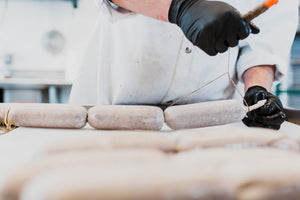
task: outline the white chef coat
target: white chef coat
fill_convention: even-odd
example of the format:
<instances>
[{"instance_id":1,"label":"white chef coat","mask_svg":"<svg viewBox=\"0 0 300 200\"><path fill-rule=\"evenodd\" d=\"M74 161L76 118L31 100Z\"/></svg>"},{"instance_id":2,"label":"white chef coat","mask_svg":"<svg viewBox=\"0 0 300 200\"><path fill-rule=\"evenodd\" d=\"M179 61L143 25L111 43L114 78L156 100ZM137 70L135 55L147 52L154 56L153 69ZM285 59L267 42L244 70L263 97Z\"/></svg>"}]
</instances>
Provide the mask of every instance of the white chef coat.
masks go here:
<instances>
[{"instance_id":1,"label":"white chef coat","mask_svg":"<svg viewBox=\"0 0 300 200\"><path fill-rule=\"evenodd\" d=\"M77 77L73 85L70 99L70 103L83 104L167 104L173 102L214 79L229 70L231 77L235 80L241 80L242 75L248 68L259 65L276 65L276 80L287 72L290 48L296 31L298 19L298 0L282 0L265 13L252 21L260 28L261 32L257 35L250 35L247 39L240 41L239 45L222 54L215 56L209 56L186 39L181 30L177 25L161 21L137 14L121 14L102 2L99 3L99 15L95 27L90 36L86 52ZM227 75L223 77L180 102L182 104L224 99L230 98L229 81ZM260 0L224 0L242 13L246 13L264 1Z\"/></svg>"}]
</instances>

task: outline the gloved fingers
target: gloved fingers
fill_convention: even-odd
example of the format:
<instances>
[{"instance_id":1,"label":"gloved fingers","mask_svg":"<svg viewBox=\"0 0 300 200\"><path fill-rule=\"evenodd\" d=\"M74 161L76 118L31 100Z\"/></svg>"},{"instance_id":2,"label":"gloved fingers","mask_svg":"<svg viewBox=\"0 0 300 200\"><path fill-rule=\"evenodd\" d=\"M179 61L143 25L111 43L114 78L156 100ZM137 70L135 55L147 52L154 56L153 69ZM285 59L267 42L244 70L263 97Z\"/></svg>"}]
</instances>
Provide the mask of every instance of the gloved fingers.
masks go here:
<instances>
[{"instance_id":1,"label":"gloved fingers","mask_svg":"<svg viewBox=\"0 0 300 200\"><path fill-rule=\"evenodd\" d=\"M274 130L279 130L281 125L271 125L273 126L268 126L265 128L276 129Z\"/></svg>"},{"instance_id":2,"label":"gloved fingers","mask_svg":"<svg viewBox=\"0 0 300 200\"><path fill-rule=\"evenodd\" d=\"M268 93L266 89L260 86L253 86L249 88L248 89L245 94L245 97L244 97L249 106L256 104L259 100L263 100L267 98L267 95Z\"/></svg>"},{"instance_id":3,"label":"gloved fingers","mask_svg":"<svg viewBox=\"0 0 300 200\"><path fill-rule=\"evenodd\" d=\"M206 53L211 56L213 56L217 55L218 52L215 48L215 46L210 44L211 45L202 45L204 46L200 45L198 46Z\"/></svg>"},{"instance_id":4,"label":"gloved fingers","mask_svg":"<svg viewBox=\"0 0 300 200\"><path fill-rule=\"evenodd\" d=\"M258 101L263 100L267 98L267 96L266 92L262 91L258 91L258 92L252 94L246 95L245 94L245 99L249 106L251 106L257 103Z\"/></svg>"},{"instance_id":5,"label":"gloved fingers","mask_svg":"<svg viewBox=\"0 0 300 200\"><path fill-rule=\"evenodd\" d=\"M212 49L208 50L204 50L208 55L213 56L217 55L218 53L216 50Z\"/></svg>"},{"instance_id":6,"label":"gloved fingers","mask_svg":"<svg viewBox=\"0 0 300 200\"><path fill-rule=\"evenodd\" d=\"M228 36L231 36L231 40L232 42L234 38L235 39L238 41L244 39L248 37L250 33L250 28L249 24L244 21L240 14L236 11L235 13L233 12L228 13L229 16L228 17L230 20L227 25L228 26L232 28L230 29L228 29ZM229 40L228 42L230 42Z\"/></svg>"},{"instance_id":7,"label":"gloved fingers","mask_svg":"<svg viewBox=\"0 0 300 200\"><path fill-rule=\"evenodd\" d=\"M246 116L242 121L243 123L249 127L260 127L273 129L278 130L280 129L281 123L279 124L265 124L255 120L247 118Z\"/></svg>"},{"instance_id":8,"label":"gloved fingers","mask_svg":"<svg viewBox=\"0 0 300 200\"><path fill-rule=\"evenodd\" d=\"M220 43L217 43L216 45L216 49L219 53L223 53L227 51L228 50L228 46L227 46L223 43L224 44Z\"/></svg>"},{"instance_id":9,"label":"gloved fingers","mask_svg":"<svg viewBox=\"0 0 300 200\"><path fill-rule=\"evenodd\" d=\"M269 100L263 105L263 106L255 110L256 114L262 116L268 115L272 115L278 113L283 109L280 102L279 101Z\"/></svg>"},{"instance_id":10,"label":"gloved fingers","mask_svg":"<svg viewBox=\"0 0 300 200\"><path fill-rule=\"evenodd\" d=\"M258 34L260 31L259 27L257 27L254 23L250 22L249 25L250 25L251 33L254 34Z\"/></svg>"},{"instance_id":11,"label":"gloved fingers","mask_svg":"<svg viewBox=\"0 0 300 200\"><path fill-rule=\"evenodd\" d=\"M278 98L278 97L272 94L273 93L268 93L267 98L271 100L271 99L276 102L276 103L279 107L283 109L283 106L281 102Z\"/></svg>"},{"instance_id":12,"label":"gloved fingers","mask_svg":"<svg viewBox=\"0 0 300 200\"><path fill-rule=\"evenodd\" d=\"M286 115L281 111L279 113L269 116L257 116L256 119L258 121L262 123L262 124L269 125L278 125L282 124L285 120L286 119Z\"/></svg>"},{"instance_id":13,"label":"gloved fingers","mask_svg":"<svg viewBox=\"0 0 300 200\"><path fill-rule=\"evenodd\" d=\"M237 37L238 36L234 36L232 35L228 37L226 43L226 45L227 43L229 47L233 47L237 46L239 41Z\"/></svg>"},{"instance_id":14,"label":"gloved fingers","mask_svg":"<svg viewBox=\"0 0 300 200\"><path fill-rule=\"evenodd\" d=\"M217 41L215 49L220 53L223 53L227 51L228 49L228 45L226 44L225 43L223 39L222 40L220 36L220 39Z\"/></svg>"},{"instance_id":15,"label":"gloved fingers","mask_svg":"<svg viewBox=\"0 0 300 200\"><path fill-rule=\"evenodd\" d=\"M227 51L229 46L228 45L224 39L225 38L227 33L224 31L223 30L225 29L226 25L223 21L219 19L214 23L216 23L218 27L223 27L217 30L216 31L216 39L217 37L215 49L220 53L223 53Z\"/></svg>"},{"instance_id":16,"label":"gloved fingers","mask_svg":"<svg viewBox=\"0 0 300 200\"><path fill-rule=\"evenodd\" d=\"M281 111L277 113L276 114L263 116L259 115L256 114L255 111L251 111L247 113L247 118L249 118L249 119L265 125L268 126L279 125L283 123L286 119L286 114Z\"/></svg>"},{"instance_id":17,"label":"gloved fingers","mask_svg":"<svg viewBox=\"0 0 300 200\"><path fill-rule=\"evenodd\" d=\"M269 92L264 88L260 86L254 86L250 88L246 91L245 97L244 97L246 101L250 106L253 105L259 101L262 100L266 99L267 101L263 106L255 110L251 111L247 113L247 117L243 121L246 125L250 126L263 127L275 129L279 129L281 124L285 121L286 117L286 115L282 112L283 108L283 107L280 100L274 95Z\"/></svg>"},{"instance_id":18,"label":"gloved fingers","mask_svg":"<svg viewBox=\"0 0 300 200\"><path fill-rule=\"evenodd\" d=\"M242 122L249 127L265 127L265 125L255 121L256 120L252 120L246 117L244 118L243 118Z\"/></svg>"},{"instance_id":19,"label":"gloved fingers","mask_svg":"<svg viewBox=\"0 0 300 200\"><path fill-rule=\"evenodd\" d=\"M225 15L227 15L226 17L230 19L229 22L229 24L234 24L234 25L231 30L227 30L231 32L229 32L221 33L221 37L219 34L217 38L221 38L216 42L216 50L221 53L227 51L228 47L234 47L238 45L239 41L239 40L244 39L248 37L250 33L250 29L248 24L243 20L240 17L234 16L239 14L230 12ZM225 40L227 41L223 41L223 38L228 38ZM226 30L224 27L222 30ZM224 34L227 34L227 37L226 35ZM222 35L223 33L223 37Z\"/></svg>"},{"instance_id":20,"label":"gloved fingers","mask_svg":"<svg viewBox=\"0 0 300 200\"><path fill-rule=\"evenodd\" d=\"M238 18L234 18L230 23L234 24L234 25L230 31L228 28L226 40L226 45L227 43L229 47L234 47L238 45L240 39L242 39L246 38L249 34L249 28L248 28L246 23Z\"/></svg>"},{"instance_id":21,"label":"gloved fingers","mask_svg":"<svg viewBox=\"0 0 300 200\"><path fill-rule=\"evenodd\" d=\"M249 27L246 22L242 20L240 24L239 22L238 32L237 39L244 39L248 37L250 33Z\"/></svg>"},{"instance_id":22,"label":"gloved fingers","mask_svg":"<svg viewBox=\"0 0 300 200\"><path fill-rule=\"evenodd\" d=\"M210 34L212 31L213 33L213 27L214 26L210 25L198 35L198 37L196 41L196 46L198 46L200 48L206 53L211 56L213 56L217 55L218 51L215 48L216 45L212 37L206 37L211 35Z\"/></svg>"},{"instance_id":23,"label":"gloved fingers","mask_svg":"<svg viewBox=\"0 0 300 200\"><path fill-rule=\"evenodd\" d=\"M256 102L254 103L256 103L261 100L263 100L267 98L267 93L264 91L258 91L255 95L254 93L254 98Z\"/></svg>"}]
</instances>

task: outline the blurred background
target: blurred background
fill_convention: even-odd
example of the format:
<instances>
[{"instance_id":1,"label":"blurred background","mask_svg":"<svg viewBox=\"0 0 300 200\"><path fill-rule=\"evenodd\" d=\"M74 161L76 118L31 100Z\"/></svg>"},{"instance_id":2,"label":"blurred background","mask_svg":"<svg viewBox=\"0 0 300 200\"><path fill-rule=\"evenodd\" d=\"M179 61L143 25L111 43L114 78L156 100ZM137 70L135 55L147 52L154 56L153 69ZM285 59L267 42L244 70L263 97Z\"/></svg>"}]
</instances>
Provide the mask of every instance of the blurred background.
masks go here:
<instances>
[{"instance_id":1,"label":"blurred background","mask_svg":"<svg viewBox=\"0 0 300 200\"><path fill-rule=\"evenodd\" d=\"M83 51L87 37L95 22L97 15L96 0L0 0L0 102L32 102L55 103L67 103L73 80L75 76ZM281 99L285 107L300 108L300 29L292 48L289 73L282 83L274 87L274 91Z\"/></svg>"},{"instance_id":2,"label":"blurred background","mask_svg":"<svg viewBox=\"0 0 300 200\"><path fill-rule=\"evenodd\" d=\"M91 0L0 0L0 102L26 102L67 103L71 87L80 58L82 54L86 39L96 20L96 0Z\"/></svg>"}]
</instances>

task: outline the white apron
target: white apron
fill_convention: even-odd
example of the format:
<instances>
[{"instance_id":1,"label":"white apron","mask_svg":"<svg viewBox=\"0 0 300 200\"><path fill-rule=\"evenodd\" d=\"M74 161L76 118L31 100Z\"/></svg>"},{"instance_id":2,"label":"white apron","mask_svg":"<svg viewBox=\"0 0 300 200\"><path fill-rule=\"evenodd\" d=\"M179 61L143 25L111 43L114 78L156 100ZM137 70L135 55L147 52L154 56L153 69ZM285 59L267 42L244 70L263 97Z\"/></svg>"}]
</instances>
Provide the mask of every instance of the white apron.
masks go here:
<instances>
[{"instance_id":1,"label":"white apron","mask_svg":"<svg viewBox=\"0 0 300 200\"><path fill-rule=\"evenodd\" d=\"M283 0L253 21L262 31L257 35L252 35L239 43L239 46L216 56L208 56L200 49L187 40L177 25L152 19L141 15L127 14L121 14L104 4L99 4L99 14L96 25L90 36L88 45L79 71L71 92L70 103L83 104L166 104L173 102L214 79L229 70L231 77L236 81L240 80L244 71L251 67L259 65L276 65L276 80L287 72L290 48L297 28L298 0ZM180 102L182 104L224 99L228 99L230 96L228 76L223 77ZM241 13L245 13L264 1L261 0L227 0L226 2L238 9Z\"/></svg>"}]
</instances>

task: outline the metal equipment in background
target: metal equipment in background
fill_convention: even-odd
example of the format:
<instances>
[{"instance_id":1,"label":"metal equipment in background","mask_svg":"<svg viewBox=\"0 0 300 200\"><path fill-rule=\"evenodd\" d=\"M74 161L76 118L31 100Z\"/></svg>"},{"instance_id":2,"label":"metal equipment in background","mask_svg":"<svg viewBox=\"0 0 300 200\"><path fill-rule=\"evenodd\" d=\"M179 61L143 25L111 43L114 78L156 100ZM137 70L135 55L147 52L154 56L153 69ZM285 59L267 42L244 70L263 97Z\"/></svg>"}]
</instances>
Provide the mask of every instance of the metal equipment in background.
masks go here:
<instances>
[{"instance_id":1,"label":"metal equipment in background","mask_svg":"<svg viewBox=\"0 0 300 200\"><path fill-rule=\"evenodd\" d=\"M77 8L78 6L78 0L64 0L67 1L71 1L73 5L74 8Z\"/></svg>"},{"instance_id":2,"label":"metal equipment in background","mask_svg":"<svg viewBox=\"0 0 300 200\"><path fill-rule=\"evenodd\" d=\"M275 93L282 101L285 107L300 109L300 32L298 32L293 43L291 51L291 56L290 67L287 78L286 83L281 84L277 85Z\"/></svg>"}]
</instances>

